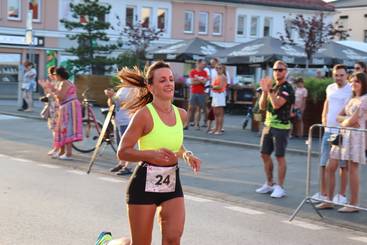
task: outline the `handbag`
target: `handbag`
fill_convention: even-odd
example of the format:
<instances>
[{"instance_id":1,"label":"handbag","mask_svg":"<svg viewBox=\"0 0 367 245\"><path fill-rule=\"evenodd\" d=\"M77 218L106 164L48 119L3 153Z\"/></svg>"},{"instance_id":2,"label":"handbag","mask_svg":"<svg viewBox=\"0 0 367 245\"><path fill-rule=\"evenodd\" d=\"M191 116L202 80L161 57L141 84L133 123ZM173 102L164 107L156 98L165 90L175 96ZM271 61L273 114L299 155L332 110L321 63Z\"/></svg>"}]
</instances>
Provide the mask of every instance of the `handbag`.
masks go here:
<instances>
[{"instance_id":1,"label":"handbag","mask_svg":"<svg viewBox=\"0 0 367 245\"><path fill-rule=\"evenodd\" d=\"M332 145L339 146L342 144L343 138L342 134L340 133L336 133L338 134L331 134L327 141Z\"/></svg>"}]
</instances>

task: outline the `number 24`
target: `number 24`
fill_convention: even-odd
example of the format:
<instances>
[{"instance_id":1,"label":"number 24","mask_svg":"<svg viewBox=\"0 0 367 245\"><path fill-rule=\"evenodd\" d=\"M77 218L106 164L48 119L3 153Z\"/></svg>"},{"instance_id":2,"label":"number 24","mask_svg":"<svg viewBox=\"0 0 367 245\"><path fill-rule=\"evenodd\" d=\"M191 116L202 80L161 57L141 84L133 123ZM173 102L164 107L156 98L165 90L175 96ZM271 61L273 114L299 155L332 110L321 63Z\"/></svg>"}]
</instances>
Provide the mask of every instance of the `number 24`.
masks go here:
<instances>
[{"instance_id":1,"label":"number 24","mask_svg":"<svg viewBox=\"0 0 367 245\"><path fill-rule=\"evenodd\" d=\"M154 184L156 185L160 185L164 184L169 185L170 183L170 175L167 175L164 179L162 175L158 175L155 177L159 180Z\"/></svg>"}]
</instances>

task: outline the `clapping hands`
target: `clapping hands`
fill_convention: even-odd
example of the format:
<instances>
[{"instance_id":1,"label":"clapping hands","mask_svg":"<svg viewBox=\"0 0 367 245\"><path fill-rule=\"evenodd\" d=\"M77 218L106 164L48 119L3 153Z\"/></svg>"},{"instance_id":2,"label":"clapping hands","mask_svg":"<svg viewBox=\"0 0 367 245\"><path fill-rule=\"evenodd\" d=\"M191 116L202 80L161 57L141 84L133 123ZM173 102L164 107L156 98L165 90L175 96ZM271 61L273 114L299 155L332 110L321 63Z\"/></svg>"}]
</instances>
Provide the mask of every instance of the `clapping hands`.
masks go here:
<instances>
[{"instance_id":1,"label":"clapping hands","mask_svg":"<svg viewBox=\"0 0 367 245\"><path fill-rule=\"evenodd\" d=\"M271 78L268 76L264 77L263 79L261 79L259 83L260 83L260 86L263 92L269 92L269 91L272 87L273 86L273 82Z\"/></svg>"}]
</instances>

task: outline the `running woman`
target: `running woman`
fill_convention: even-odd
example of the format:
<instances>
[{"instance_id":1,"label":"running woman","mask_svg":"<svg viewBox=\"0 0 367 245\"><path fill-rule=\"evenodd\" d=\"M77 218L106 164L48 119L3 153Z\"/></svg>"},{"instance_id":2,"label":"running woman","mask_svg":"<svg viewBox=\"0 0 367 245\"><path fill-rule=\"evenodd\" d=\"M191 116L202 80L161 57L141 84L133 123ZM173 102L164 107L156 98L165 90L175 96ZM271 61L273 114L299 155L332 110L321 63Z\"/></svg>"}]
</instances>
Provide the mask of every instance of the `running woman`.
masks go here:
<instances>
[{"instance_id":1,"label":"running woman","mask_svg":"<svg viewBox=\"0 0 367 245\"><path fill-rule=\"evenodd\" d=\"M150 245L152 241L152 232L155 213L158 212L158 221L161 227L162 245L173 244L179 244L183 233L185 217L184 197L180 181L178 162L178 158L183 158L195 173L199 173L201 161L183 146L183 126L188 118L185 110L175 107L172 103L175 83L172 71L169 65L161 60L150 65L145 74L137 69L122 68L118 76L127 86L138 88L131 91L137 93L129 98L135 98L126 102L123 107L134 113L131 121L119 145L118 156L121 160L139 163L130 179L126 196L131 238L121 238L113 241L110 233L106 232L101 233L96 243L100 245L126 245L130 244L139 245ZM140 149L133 148L137 142Z\"/></svg>"}]
</instances>

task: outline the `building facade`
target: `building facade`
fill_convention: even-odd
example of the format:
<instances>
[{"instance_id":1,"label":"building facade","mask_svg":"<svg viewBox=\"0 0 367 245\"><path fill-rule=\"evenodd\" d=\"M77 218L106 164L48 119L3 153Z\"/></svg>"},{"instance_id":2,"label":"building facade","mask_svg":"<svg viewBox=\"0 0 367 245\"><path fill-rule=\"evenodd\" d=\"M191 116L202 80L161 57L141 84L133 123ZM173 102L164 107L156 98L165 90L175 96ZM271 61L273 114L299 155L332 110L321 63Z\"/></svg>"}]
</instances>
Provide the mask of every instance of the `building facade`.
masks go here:
<instances>
[{"instance_id":1,"label":"building facade","mask_svg":"<svg viewBox=\"0 0 367 245\"><path fill-rule=\"evenodd\" d=\"M338 22L344 29L348 30L350 29L349 33L350 35L349 39L355 41L363 42L367 42L367 1L363 0L339 0L331 3L335 4L336 12L334 17L334 21L338 21Z\"/></svg>"},{"instance_id":2,"label":"building facade","mask_svg":"<svg viewBox=\"0 0 367 245\"><path fill-rule=\"evenodd\" d=\"M320 0L186 0L99 0L112 6L110 14L104 18L114 27L107 31L112 41L116 41L125 26L140 22L147 27L159 28L163 31L160 40L152 42L152 46L162 46L182 40L198 37L208 40L225 47L229 47L239 43L248 41L265 36L277 37L284 32L284 19L291 14L301 13L310 15L317 11L332 12L334 8ZM74 57L64 51L67 48L77 44L65 37L72 32L65 29L60 19L73 19L70 9L70 3L77 3L82 0L0 0L0 92L0 97L4 93L13 97L17 92L18 82L21 78L22 72L21 63L29 58L35 63L40 78L44 78L46 74L47 50L56 50L59 64ZM27 32L32 27L33 41L30 46L25 37ZM177 73L184 74L188 68L177 66ZM31 17L28 10L32 10ZM124 52L121 50L116 53Z\"/></svg>"}]
</instances>

